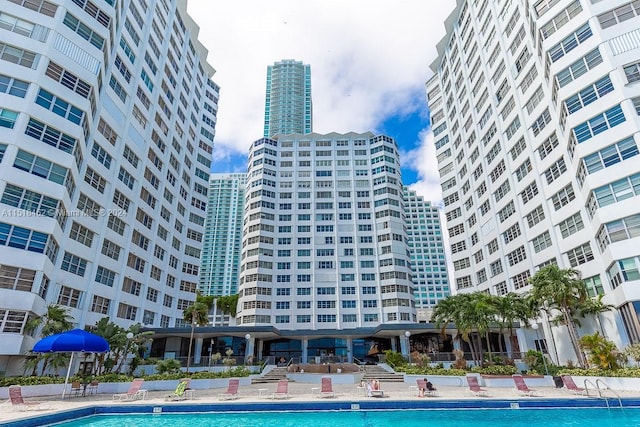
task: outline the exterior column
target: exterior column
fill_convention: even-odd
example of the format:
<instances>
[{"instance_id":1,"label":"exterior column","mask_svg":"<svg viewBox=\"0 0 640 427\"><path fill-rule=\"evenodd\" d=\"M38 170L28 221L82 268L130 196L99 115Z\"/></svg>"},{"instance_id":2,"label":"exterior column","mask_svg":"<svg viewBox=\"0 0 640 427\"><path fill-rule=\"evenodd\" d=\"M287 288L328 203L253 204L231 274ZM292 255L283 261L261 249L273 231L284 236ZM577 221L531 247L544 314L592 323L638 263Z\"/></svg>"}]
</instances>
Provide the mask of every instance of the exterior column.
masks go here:
<instances>
[{"instance_id":1,"label":"exterior column","mask_svg":"<svg viewBox=\"0 0 640 427\"><path fill-rule=\"evenodd\" d=\"M203 342L203 338L195 338L195 343L193 357L193 361L194 365L196 365L200 363L202 350Z\"/></svg>"},{"instance_id":2,"label":"exterior column","mask_svg":"<svg viewBox=\"0 0 640 427\"><path fill-rule=\"evenodd\" d=\"M249 360L250 356L253 362L254 357L254 353L255 337L251 336L250 334L246 334L245 337L246 342L244 358L246 364L247 363L248 365Z\"/></svg>"},{"instance_id":3,"label":"exterior column","mask_svg":"<svg viewBox=\"0 0 640 427\"><path fill-rule=\"evenodd\" d=\"M396 350L397 352L397 340L393 339L389 341L391 341L391 350L395 352ZM401 335L400 338L401 339L402 339Z\"/></svg>"},{"instance_id":4,"label":"exterior column","mask_svg":"<svg viewBox=\"0 0 640 427\"><path fill-rule=\"evenodd\" d=\"M410 347L409 342L409 337L406 337L404 334L399 336L400 346L400 351L403 356L408 356Z\"/></svg>"},{"instance_id":5,"label":"exterior column","mask_svg":"<svg viewBox=\"0 0 640 427\"><path fill-rule=\"evenodd\" d=\"M257 340L257 352L256 356L260 361L262 358L264 347L264 340Z\"/></svg>"},{"instance_id":6,"label":"exterior column","mask_svg":"<svg viewBox=\"0 0 640 427\"><path fill-rule=\"evenodd\" d=\"M301 359L301 363L304 364L308 363L308 339L305 338L301 340L302 354Z\"/></svg>"}]
</instances>

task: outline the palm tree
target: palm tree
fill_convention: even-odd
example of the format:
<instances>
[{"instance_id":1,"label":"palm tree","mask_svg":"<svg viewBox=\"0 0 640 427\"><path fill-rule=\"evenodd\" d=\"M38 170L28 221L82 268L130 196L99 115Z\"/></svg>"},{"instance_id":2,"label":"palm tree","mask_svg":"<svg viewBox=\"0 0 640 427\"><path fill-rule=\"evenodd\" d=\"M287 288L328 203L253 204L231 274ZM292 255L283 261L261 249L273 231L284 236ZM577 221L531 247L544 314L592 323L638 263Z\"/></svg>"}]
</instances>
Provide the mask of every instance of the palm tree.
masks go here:
<instances>
[{"instance_id":1,"label":"palm tree","mask_svg":"<svg viewBox=\"0 0 640 427\"><path fill-rule=\"evenodd\" d=\"M119 328L117 332L111 339L115 344L116 351L114 357L114 367L119 360L120 362L115 373L120 373L126 362L128 355L132 353L135 355L129 365L129 369L134 370L139 362L140 361L136 358L139 353L139 348L152 340L151 336L155 333L151 331L141 332L142 325L139 323L132 325L127 329Z\"/></svg>"},{"instance_id":2,"label":"palm tree","mask_svg":"<svg viewBox=\"0 0 640 427\"><path fill-rule=\"evenodd\" d=\"M129 374L133 376L133 372L140 362L140 349L153 341L154 331L149 331L141 332L142 326L139 322L135 324L130 326L127 332L133 334L133 337L128 341L127 350L125 353L125 359L128 354L133 353L135 356L129 364Z\"/></svg>"},{"instance_id":3,"label":"palm tree","mask_svg":"<svg viewBox=\"0 0 640 427\"><path fill-rule=\"evenodd\" d=\"M217 309L224 313L230 314L233 317L235 317L237 313L237 306L239 295L235 294L236 295L220 296L216 297L216 305Z\"/></svg>"},{"instance_id":4,"label":"palm tree","mask_svg":"<svg viewBox=\"0 0 640 427\"><path fill-rule=\"evenodd\" d=\"M586 367L586 358L580 346L576 319L581 316L580 309L588 298L586 285L580 278L580 273L572 269L563 269L554 264L544 267L528 280L532 283L531 298L540 304L541 308L548 313L555 311L560 313L555 321L566 326L568 331L570 340L580 366Z\"/></svg>"},{"instance_id":5,"label":"palm tree","mask_svg":"<svg viewBox=\"0 0 640 427\"><path fill-rule=\"evenodd\" d=\"M189 372L193 338L196 325L201 326L208 324L208 316L209 306L204 302L196 301L183 311L183 317L185 321L191 324L191 330L188 353L186 372Z\"/></svg>"},{"instance_id":6,"label":"palm tree","mask_svg":"<svg viewBox=\"0 0 640 427\"><path fill-rule=\"evenodd\" d=\"M441 328L441 334L445 337L448 325L452 323L456 326L458 333L454 339L459 340L466 331L461 331L462 325L459 318L460 301L464 294L457 294L438 301L437 305L434 308L430 321L435 324L435 326Z\"/></svg>"},{"instance_id":7,"label":"palm tree","mask_svg":"<svg viewBox=\"0 0 640 427\"><path fill-rule=\"evenodd\" d=\"M25 331L28 333L33 333L40 329L40 336L44 337L64 332L72 329L74 318L69 314L69 310L62 306L55 304L49 304L44 314L30 318L25 325ZM42 374L44 375L51 357L44 354L40 354L36 356L37 361L35 362L36 366L40 361L44 362L42 366Z\"/></svg>"},{"instance_id":8,"label":"palm tree","mask_svg":"<svg viewBox=\"0 0 640 427\"><path fill-rule=\"evenodd\" d=\"M483 335L486 342L490 361L492 352L489 335L491 323L495 322L497 311L492 301L493 297L483 292L475 292L468 295L465 306L463 304L465 323L471 324L471 330L475 330L477 333L472 335L472 340L475 338L477 344L475 360L478 365L482 365L484 358L482 340Z\"/></svg>"},{"instance_id":9,"label":"palm tree","mask_svg":"<svg viewBox=\"0 0 640 427\"><path fill-rule=\"evenodd\" d=\"M23 370L25 375L27 371L31 371L31 376L37 376L37 368L40 361L40 355L35 353L31 353L26 356L23 362Z\"/></svg>"},{"instance_id":10,"label":"palm tree","mask_svg":"<svg viewBox=\"0 0 640 427\"><path fill-rule=\"evenodd\" d=\"M126 330L112 322L109 317L104 317L98 321L93 328L93 333L103 337L109 344L109 353L102 353L97 356L97 362L95 369L95 373L98 374L104 373L112 368L118 366L118 362L126 346ZM109 359L110 363L104 363ZM110 369L106 369L108 365Z\"/></svg>"},{"instance_id":11,"label":"palm tree","mask_svg":"<svg viewBox=\"0 0 640 427\"><path fill-rule=\"evenodd\" d=\"M604 312L609 311L615 308L615 306L611 304L604 303L602 300L604 296L603 294L600 294L595 297L587 299L584 304L580 308L580 312L582 316L587 315L593 315L597 323L601 333L604 338L605 336L604 329L600 318L600 314Z\"/></svg>"},{"instance_id":12,"label":"palm tree","mask_svg":"<svg viewBox=\"0 0 640 427\"><path fill-rule=\"evenodd\" d=\"M495 297L493 300L497 312L497 316L500 322L500 335L502 336L505 325L509 332L509 338L511 342L512 354L516 351L516 342L514 332L515 323L518 322L528 324L530 319L535 318L534 311L531 307L526 298L513 292L510 292L503 296ZM504 353L503 344L502 339L499 339L500 353Z\"/></svg>"},{"instance_id":13,"label":"palm tree","mask_svg":"<svg viewBox=\"0 0 640 427\"><path fill-rule=\"evenodd\" d=\"M68 309L62 306L55 304L50 304L43 315L34 317L29 320L26 325L26 329L29 333L34 332L41 327L40 335L44 337L67 331L72 329L74 318L69 313Z\"/></svg>"},{"instance_id":14,"label":"palm tree","mask_svg":"<svg viewBox=\"0 0 640 427\"><path fill-rule=\"evenodd\" d=\"M444 335L448 324L452 323L455 325L458 332L456 339L461 339L468 343L471 353L472 358L479 366L482 361L482 347L479 341L479 336L484 334L486 338L491 320L495 317L495 312L489 303L490 296L479 292L469 294L459 294L451 296L439 301L435 307L431 320L438 327L442 327L442 334ZM476 331L478 336L474 336L473 331Z\"/></svg>"}]
</instances>

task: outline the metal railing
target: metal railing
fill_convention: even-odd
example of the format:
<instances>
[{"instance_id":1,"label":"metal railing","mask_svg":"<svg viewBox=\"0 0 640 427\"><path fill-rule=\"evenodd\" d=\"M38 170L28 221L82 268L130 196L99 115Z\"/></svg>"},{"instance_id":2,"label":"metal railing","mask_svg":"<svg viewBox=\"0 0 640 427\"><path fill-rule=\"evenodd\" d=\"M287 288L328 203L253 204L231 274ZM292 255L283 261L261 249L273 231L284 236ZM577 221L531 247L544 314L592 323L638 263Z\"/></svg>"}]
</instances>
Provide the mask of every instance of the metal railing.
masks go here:
<instances>
[{"instance_id":1,"label":"metal railing","mask_svg":"<svg viewBox=\"0 0 640 427\"><path fill-rule=\"evenodd\" d=\"M306 363L313 364L328 364L343 363L347 363L348 358L345 356L308 356Z\"/></svg>"},{"instance_id":2,"label":"metal railing","mask_svg":"<svg viewBox=\"0 0 640 427\"><path fill-rule=\"evenodd\" d=\"M595 386L597 389L599 397L604 399L606 403L608 409L610 409L609 401L607 396L603 396L600 386L601 383L605 388L607 390L614 394L617 399L619 403L620 408L623 409L623 404L622 406L621 398L618 393L611 389L605 382L598 378L597 380L596 378ZM587 389L586 384L587 380L585 380L585 389Z\"/></svg>"}]
</instances>

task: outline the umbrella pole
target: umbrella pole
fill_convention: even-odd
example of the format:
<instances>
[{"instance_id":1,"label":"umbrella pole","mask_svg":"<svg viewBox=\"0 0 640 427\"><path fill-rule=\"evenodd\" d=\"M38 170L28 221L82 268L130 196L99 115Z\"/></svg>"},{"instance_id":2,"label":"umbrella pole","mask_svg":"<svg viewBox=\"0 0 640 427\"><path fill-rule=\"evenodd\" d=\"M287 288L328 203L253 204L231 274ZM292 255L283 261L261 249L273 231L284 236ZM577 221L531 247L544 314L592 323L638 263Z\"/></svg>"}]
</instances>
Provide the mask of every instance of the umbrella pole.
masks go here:
<instances>
[{"instance_id":1,"label":"umbrella pole","mask_svg":"<svg viewBox=\"0 0 640 427\"><path fill-rule=\"evenodd\" d=\"M64 399L66 391L66 387L67 387L71 369L73 361L74 353L75 352L71 352L71 355L69 365L66 376L63 390L62 395L62 399Z\"/></svg>"}]
</instances>

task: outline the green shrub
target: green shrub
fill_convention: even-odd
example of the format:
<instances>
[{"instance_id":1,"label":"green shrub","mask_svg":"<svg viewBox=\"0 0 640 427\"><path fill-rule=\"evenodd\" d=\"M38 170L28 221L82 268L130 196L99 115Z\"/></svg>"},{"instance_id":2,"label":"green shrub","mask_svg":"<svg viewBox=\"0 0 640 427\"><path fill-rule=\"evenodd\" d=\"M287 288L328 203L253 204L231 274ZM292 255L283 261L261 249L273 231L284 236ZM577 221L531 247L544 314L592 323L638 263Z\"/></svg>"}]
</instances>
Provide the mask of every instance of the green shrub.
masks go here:
<instances>
[{"instance_id":1,"label":"green shrub","mask_svg":"<svg viewBox=\"0 0 640 427\"><path fill-rule=\"evenodd\" d=\"M446 369L442 367L431 367L411 366L407 365L403 367L403 372L409 375L422 375L427 376L432 375L455 376L466 376L467 371L460 369L450 368L452 369Z\"/></svg>"},{"instance_id":2,"label":"green shrub","mask_svg":"<svg viewBox=\"0 0 640 427\"><path fill-rule=\"evenodd\" d=\"M161 361L156 364L156 369L158 374L173 373L179 373L181 368L181 364L178 360L172 359L166 359Z\"/></svg>"},{"instance_id":3,"label":"green shrub","mask_svg":"<svg viewBox=\"0 0 640 427\"><path fill-rule=\"evenodd\" d=\"M577 376L585 376L608 377L623 377L640 378L640 368L624 368L612 370L606 370L594 368L586 369L578 368L560 367L557 373L558 375L567 374Z\"/></svg>"},{"instance_id":4,"label":"green shrub","mask_svg":"<svg viewBox=\"0 0 640 427\"><path fill-rule=\"evenodd\" d=\"M231 368L223 371L217 372L200 371L192 374L191 377L193 379L207 379L224 378L241 377L245 377L250 375L250 371L241 365L237 367Z\"/></svg>"},{"instance_id":5,"label":"green shrub","mask_svg":"<svg viewBox=\"0 0 640 427\"><path fill-rule=\"evenodd\" d=\"M512 375L516 373L518 369L514 366L508 365L492 365L484 367L473 367L470 372L473 372L488 375Z\"/></svg>"},{"instance_id":6,"label":"green shrub","mask_svg":"<svg viewBox=\"0 0 640 427\"><path fill-rule=\"evenodd\" d=\"M30 385L53 384L59 384L64 383L65 379L64 377L40 376L20 376L18 377L8 377L0 378L0 387L6 387L12 385L18 385L25 386Z\"/></svg>"},{"instance_id":7,"label":"green shrub","mask_svg":"<svg viewBox=\"0 0 640 427\"><path fill-rule=\"evenodd\" d=\"M185 377L185 372L166 372L162 373L151 374L144 377L145 381L152 381L173 380L179 380Z\"/></svg>"},{"instance_id":8,"label":"green shrub","mask_svg":"<svg viewBox=\"0 0 640 427\"><path fill-rule=\"evenodd\" d=\"M0 387L7 387L11 385L22 385L20 386L51 384L63 384L65 381L65 377L57 376L18 376L16 377L6 377L0 378ZM236 367L222 372L214 372L202 371L189 374L192 379L209 379L239 377L246 377L250 375L250 371L244 367ZM127 383L132 381L134 377L124 374L110 373L91 377L101 383L109 383L120 382ZM185 377L185 372L179 371L148 375L143 377L146 381L163 380L178 380ZM84 381L81 376L76 375L69 378L69 382L75 380Z\"/></svg>"},{"instance_id":9,"label":"green shrub","mask_svg":"<svg viewBox=\"0 0 640 427\"><path fill-rule=\"evenodd\" d=\"M99 382L109 383L120 382L128 382L130 381L134 378L130 376L125 374L108 373L106 374L100 375L95 377L95 379Z\"/></svg>"},{"instance_id":10,"label":"green shrub","mask_svg":"<svg viewBox=\"0 0 640 427\"><path fill-rule=\"evenodd\" d=\"M404 356L400 353L390 350L385 350L385 357L386 363L390 366L395 369L400 367L404 367L407 365L407 361Z\"/></svg>"}]
</instances>

